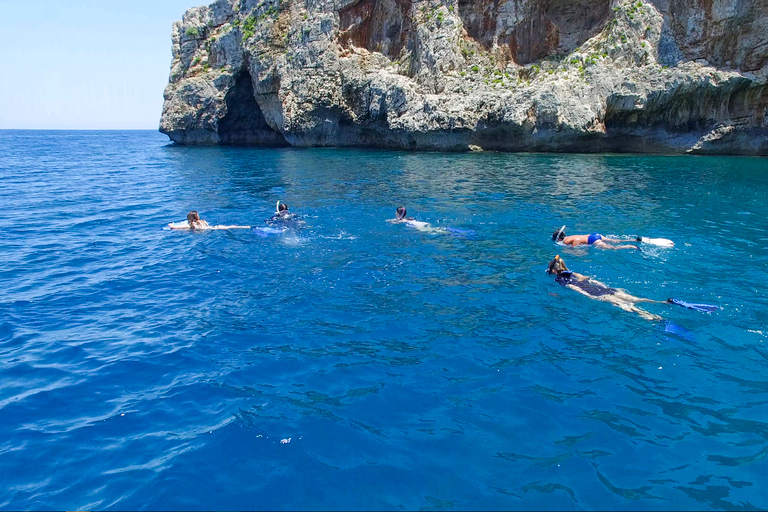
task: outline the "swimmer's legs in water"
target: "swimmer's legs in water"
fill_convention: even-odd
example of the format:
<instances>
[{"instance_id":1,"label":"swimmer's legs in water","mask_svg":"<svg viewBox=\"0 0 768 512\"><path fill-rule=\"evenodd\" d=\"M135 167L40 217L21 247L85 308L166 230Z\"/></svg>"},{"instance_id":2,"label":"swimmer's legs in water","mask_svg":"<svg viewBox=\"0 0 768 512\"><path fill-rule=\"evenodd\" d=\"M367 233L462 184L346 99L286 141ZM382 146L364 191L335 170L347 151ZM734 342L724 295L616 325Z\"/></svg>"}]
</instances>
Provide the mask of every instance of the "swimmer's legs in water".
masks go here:
<instances>
[{"instance_id":1,"label":"swimmer's legs in water","mask_svg":"<svg viewBox=\"0 0 768 512\"><path fill-rule=\"evenodd\" d=\"M648 302L653 303L663 303L663 301L659 301L652 299L644 298L633 296L629 294L623 290L618 290L612 295L621 300L630 303Z\"/></svg>"},{"instance_id":2,"label":"swimmer's legs in water","mask_svg":"<svg viewBox=\"0 0 768 512\"><path fill-rule=\"evenodd\" d=\"M602 240L598 240L591 244L602 249L634 249L639 250L639 247L635 245L611 245Z\"/></svg>"},{"instance_id":3,"label":"swimmer's legs in water","mask_svg":"<svg viewBox=\"0 0 768 512\"><path fill-rule=\"evenodd\" d=\"M623 300L617 295L605 295L607 296L598 297L598 300L606 301L620 308L625 311L636 313L644 319L654 321L659 321L663 318L637 307L631 302ZM642 299L633 302L658 302L648 299Z\"/></svg>"}]
</instances>

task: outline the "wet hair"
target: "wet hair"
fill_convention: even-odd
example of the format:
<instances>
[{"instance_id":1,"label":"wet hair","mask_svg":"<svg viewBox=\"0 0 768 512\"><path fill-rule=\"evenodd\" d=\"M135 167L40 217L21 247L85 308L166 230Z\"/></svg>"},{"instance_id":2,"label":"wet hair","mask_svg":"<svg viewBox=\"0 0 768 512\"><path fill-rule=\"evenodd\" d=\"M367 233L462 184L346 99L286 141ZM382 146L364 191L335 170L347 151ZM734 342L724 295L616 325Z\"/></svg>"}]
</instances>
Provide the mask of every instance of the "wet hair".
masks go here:
<instances>
[{"instance_id":1,"label":"wet hair","mask_svg":"<svg viewBox=\"0 0 768 512\"><path fill-rule=\"evenodd\" d=\"M396 211L396 216L398 220L406 219L405 218L407 214L406 209L406 208L402 206L399 206Z\"/></svg>"},{"instance_id":2,"label":"wet hair","mask_svg":"<svg viewBox=\"0 0 768 512\"><path fill-rule=\"evenodd\" d=\"M278 211L280 212L287 211L288 209L288 205L284 203L281 203L279 206Z\"/></svg>"},{"instance_id":3,"label":"wet hair","mask_svg":"<svg viewBox=\"0 0 768 512\"><path fill-rule=\"evenodd\" d=\"M569 271L563 259L557 254L554 259L550 262L546 273L553 274L559 274L563 271Z\"/></svg>"},{"instance_id":4,"label":"wet hair","mask_svg":"<svg viewBox=\"0 0 768 512\"><path fill-rule=\"evenodd\" d=\"M553 233L552 238L553 241L561 241L566 237L564 229L560 230L560 229Z\"/></svg>"},{"instance_id":5,"label":"wet hair","mask_svg":"<svg viewBox=\"0 0 768 512\"><path fill-rule=\"evenodd\" d=\"M195 229L195 224L200 222L200 220L201 220L197 211L193 210L188 213L187 218L188 224L191 229Z\"/></svg>"}]
</instances>

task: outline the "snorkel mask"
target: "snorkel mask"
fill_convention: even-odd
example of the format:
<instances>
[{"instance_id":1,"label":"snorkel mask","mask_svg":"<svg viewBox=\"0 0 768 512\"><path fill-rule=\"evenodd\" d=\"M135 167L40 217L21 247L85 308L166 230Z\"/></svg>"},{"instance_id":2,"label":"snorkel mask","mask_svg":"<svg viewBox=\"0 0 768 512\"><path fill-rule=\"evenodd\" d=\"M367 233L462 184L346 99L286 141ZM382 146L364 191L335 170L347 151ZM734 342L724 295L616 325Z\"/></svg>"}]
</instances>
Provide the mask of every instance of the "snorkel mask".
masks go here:
<instances>
[{"instance_id":1,"label":"snorkel mask","mask_svg":"<svg viewBox=\"0 0 768 512\"><path fill-rule=\"evenodd\" d=\"M570 275L570 272L567 267L563 259L557 254L554 259L550 262L546 273L559 275L567 273L566 277Z\"/></svg>"},{"instance_id":2,"label":"snorkel mask","mask_svg":"<svg viewBox=\"0 0 768 512\"><path fill-rule=\"evenodd\" d=\"M401 220L405 218L407 213L405 207L401 207L403 206L397 208L396 212L396 216L397 220Z\"/></svg>"}]
</instances>

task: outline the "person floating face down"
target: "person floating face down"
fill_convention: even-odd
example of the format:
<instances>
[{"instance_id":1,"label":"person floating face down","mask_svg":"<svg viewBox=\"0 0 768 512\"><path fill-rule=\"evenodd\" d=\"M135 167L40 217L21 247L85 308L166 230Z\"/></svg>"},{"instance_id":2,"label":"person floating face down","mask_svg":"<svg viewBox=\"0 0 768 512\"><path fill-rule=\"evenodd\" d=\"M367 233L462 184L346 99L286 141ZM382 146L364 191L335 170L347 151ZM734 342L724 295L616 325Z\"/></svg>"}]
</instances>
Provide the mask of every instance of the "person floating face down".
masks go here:
<instances>
[{"instance_id":1,"label":"person floating face down","mask_svg":"<svg viewBox=\"0 0 768 512\"><path fill-rule=\"evenodd\" d=\"M411 217L407 217L407 209L403 206L399 206L396 210L396 219L390 219L389 222L398 223L403 223L411 227L424 231L432 231L434 230L429 223L415 220Z\"/></svg>"},{"instance_id":2,"label":"person floating face down","mask_svg":"<svg viewBox=\"0 0 768 512\"><path fill-rule=\"evenodd\" d=\"M229 225L221 225L211 226L204 220L200 219L198 212L194 210L188 213L187 218L187 225L178 225L174 223L169 223L168 226L171 230L211 230L234 229L247 229L251 226Z\"/></svg>"},{"instance_id":3,"label":"person floating face down","mask_svg":"<svg viewBox=\"0 0 768 512\"><path fill-rule=\"evenodd\" d=\"M200 219L198 212L195 210L188 212L187 218L189 229L210 229L210 225L204 220Z\"/></svg>"},{"instance_id":4,"label":"person floating face down","mask_svg":"<svg viewBox=\"0 0 768 512\"><path fill-rule=\"evenodd\" d=\"M637 313L641 317L648 320L661 320L660 316L654 315L634 305L641 302L662 303L666 302L632 296L623 290L609 287L595 279L570 271L565 262L560 256L556 255L554 259L549 263L547 273L556 275L555 281L560 285L578 292L590 298L610 303L626 311Z\"/></svg>"},{"instance_id":5,"label":"person floating face down","mask_svg":"<svg viewBox=\"0 0 768 512\"><path fill-rule=\"evenodd\" d=\"M611 245L625 242L619 239L604 237L598 233L594 233L587 235L576 235L566 236L565 231L565 225L553 234L552 240L556 242L561 242L566 245L574 246L583 245L592 245L604 249L639 249L638 246L629 244L623 245Z\"/></svg>"}]
</instances>

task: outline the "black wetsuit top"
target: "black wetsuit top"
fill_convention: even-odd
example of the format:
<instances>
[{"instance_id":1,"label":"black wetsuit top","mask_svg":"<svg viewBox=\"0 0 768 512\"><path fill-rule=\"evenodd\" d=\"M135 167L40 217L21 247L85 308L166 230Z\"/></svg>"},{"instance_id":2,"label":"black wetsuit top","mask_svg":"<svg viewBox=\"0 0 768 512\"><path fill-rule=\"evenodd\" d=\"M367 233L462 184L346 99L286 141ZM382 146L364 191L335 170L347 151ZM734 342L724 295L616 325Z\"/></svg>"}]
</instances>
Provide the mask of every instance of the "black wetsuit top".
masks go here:
<instances>
[{"instance_id":1,"label":"black wetsuit top","mask_svg":"<svg viewBox=\"0 0 768 512\"><path fill-rule=\"evenodd\" d=\"M563 286L572 285L582 290L591 296L596 297L612 294L618 291L617 289L611 288L592 281L588 278L580 281L575 278L570 276L561 275L555 278L555 281Z\"/></svg>"},{"instance_id":2,"label":"black wetsuit top","mask_svg":"<svg viewBox=\"0 0 768 512\"><path fill-rule=\"evenodd\" d=\"M274 214L271 218L265 221L267 224L274 225L284 226L290 228L296 228L298 223L297 218L294 214L285 211L278 213Z\"/></svg>"}]
</instances>

